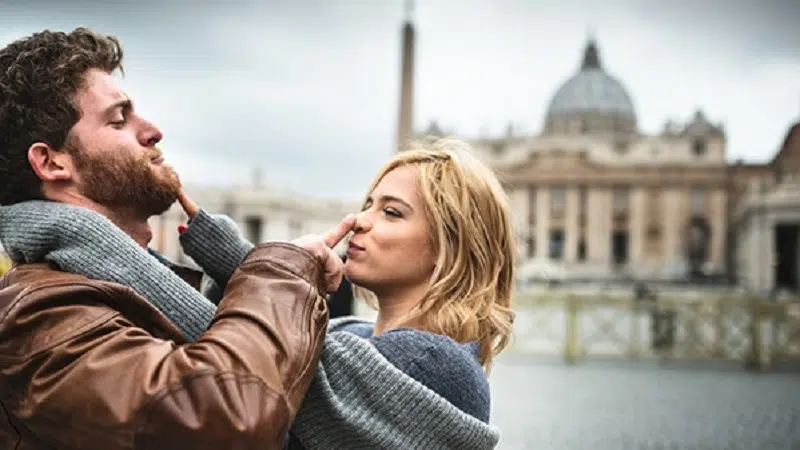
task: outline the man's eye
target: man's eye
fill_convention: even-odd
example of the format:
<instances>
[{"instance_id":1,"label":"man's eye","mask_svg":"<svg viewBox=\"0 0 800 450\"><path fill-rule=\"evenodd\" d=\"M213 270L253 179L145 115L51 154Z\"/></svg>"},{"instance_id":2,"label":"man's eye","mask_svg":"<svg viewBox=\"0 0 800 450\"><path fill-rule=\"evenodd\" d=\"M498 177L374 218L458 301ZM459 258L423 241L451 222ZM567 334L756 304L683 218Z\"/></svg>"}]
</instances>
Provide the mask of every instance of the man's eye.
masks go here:
<instances>
[{"instance_id":1,"label":"man's eye","mask_svg":"<svg viewBox=\"0 0 800 450\"><path fill-rule=\"evenodd\" d=\"M114 121L110 122L111 125L118 127L124 126L126 122L126 120L124 119L120 119L122 120Z\"/></svg>"}]
</instances>

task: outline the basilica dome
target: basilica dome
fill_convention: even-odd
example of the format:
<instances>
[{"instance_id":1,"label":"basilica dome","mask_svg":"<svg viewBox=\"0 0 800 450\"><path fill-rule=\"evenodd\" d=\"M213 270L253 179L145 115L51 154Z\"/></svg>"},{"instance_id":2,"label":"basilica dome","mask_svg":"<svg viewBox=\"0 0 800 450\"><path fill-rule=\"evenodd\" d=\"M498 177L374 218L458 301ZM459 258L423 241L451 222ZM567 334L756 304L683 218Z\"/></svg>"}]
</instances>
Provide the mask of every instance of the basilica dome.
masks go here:
<instances>
[{"instance_id":1,"label":"basilica dome","mask_svg":"<svg viewBox=\"0 0 800 450\"><path fill-rule=\"evenodd\" d=\"M552 134L566 134L631 133L636 131L636 116L631 98L624 86L615 78L606 72L601 65L597 47L595 40L590 40L586 46L580 70L566 81L557 91L553 97L548 109L545 125L545 132Z\"/></svg>"}]
</instances>

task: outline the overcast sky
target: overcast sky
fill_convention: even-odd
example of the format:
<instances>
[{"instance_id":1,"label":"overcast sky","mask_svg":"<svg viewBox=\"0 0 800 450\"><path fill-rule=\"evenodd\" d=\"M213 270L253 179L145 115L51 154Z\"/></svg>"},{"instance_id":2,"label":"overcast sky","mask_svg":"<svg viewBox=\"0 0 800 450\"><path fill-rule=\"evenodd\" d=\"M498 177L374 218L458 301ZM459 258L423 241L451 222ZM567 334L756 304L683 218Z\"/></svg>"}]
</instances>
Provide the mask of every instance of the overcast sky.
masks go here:
<instances>
[{"instance_id":1,"label":"overcast sky","mask_svg":"<svg viewBox=\"0 0 800 450\"><path fill-rule=\"evenodd\" d=\"M361 196L375 172L394 150L399 87L400 29L405 16L404 0L245 0L25 1L0 0L0 45L45 28L69 30L80 25L119 36L124 45L126 74L122 82L143 115L158 124L164 133L163 149L187 183L246 184L254 167L261 167L267 184L315 195L353 199ZM685 120L701 107L712 122L723 123L728 134L728 158L760 163L772 159L791 124L800 118L800 1L794 0L553 1L541 0L416 0L413 14L417 35L415 127L422 129L433 119L457 135L500 134L511 121L522 133L540 133L548 103L560 84L577 70L589 30L597 37L603 66L626 86L633 99L642 132L660 132L665 119Z\"/></svg>"}]
</instances>

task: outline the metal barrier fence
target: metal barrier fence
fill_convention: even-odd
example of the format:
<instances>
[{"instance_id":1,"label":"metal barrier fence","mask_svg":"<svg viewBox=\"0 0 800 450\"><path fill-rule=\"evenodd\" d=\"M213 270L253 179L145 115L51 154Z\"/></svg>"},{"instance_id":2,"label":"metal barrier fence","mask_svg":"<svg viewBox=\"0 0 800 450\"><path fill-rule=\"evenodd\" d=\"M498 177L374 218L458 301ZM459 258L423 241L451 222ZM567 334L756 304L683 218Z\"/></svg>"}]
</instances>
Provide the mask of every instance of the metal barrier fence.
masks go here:
<instances>
[{"instance_id":1,"label":"metal barrier fence","mask_svg":"<svg viewBox=\"0 0 800 450\"><path fill-rule=\"evenodd\" d=\"M748 368L762 370L784 361L800 362L800 299L776 302L752 297L735 296L669 297L645 300L622 296L545 294L517 295L515 309L517 316L514 347L522 352L561 356L571 364L585 358L609 358L639 360L730 360L742 362Z\"/></svg>"}]
</instances>

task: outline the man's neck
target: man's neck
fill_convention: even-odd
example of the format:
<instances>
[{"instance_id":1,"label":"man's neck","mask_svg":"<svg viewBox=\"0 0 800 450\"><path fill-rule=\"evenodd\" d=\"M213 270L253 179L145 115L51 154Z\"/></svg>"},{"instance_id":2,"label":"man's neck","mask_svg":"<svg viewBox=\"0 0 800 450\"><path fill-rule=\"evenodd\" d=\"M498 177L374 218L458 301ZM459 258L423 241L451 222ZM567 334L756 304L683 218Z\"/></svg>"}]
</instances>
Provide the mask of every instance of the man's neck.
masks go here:
<instances>
[{"instance_id":1,"label":"man's neck","mask_svg":"<svg viewBox=\"0 0 800 450\"><path fill-rule=\"evenodd\" d=\"M147 248L152 238L152 231L149 224L146 219L135 219L128 215L103 211L97 211L99 212L108 218L128 235L143 248Z\"/></svg>"},{"instance_id":2,"label":"man's neck","mask_svg":"<svg viewBox=\"0 0 800 450\"><path fill-rule=\"evenodd\" d=\"M64 198L53 198L52 200L63 202L86 208L101 214L107 218L118 227L127 234L138 244L143 248L147 248L152 238L152 231L146 218L138 217L132 210L111 209L99 204L79 195L70 195Z\"/></svg>"}]
</instances>

